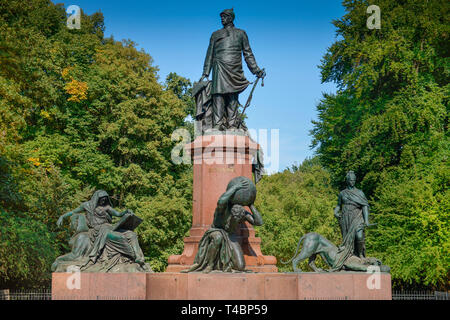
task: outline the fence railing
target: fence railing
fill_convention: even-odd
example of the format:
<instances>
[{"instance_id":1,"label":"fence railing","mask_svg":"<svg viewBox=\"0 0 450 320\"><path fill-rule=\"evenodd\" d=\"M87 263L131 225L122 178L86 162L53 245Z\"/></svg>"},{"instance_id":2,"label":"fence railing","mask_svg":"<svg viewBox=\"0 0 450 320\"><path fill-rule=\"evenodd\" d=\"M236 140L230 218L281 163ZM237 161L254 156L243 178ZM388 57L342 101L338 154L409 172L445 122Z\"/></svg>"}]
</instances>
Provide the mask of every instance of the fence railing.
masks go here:
<instances>
[{"instance_id":1,"label":"fence railing","mask_svg":"<svg viewBox=\"0 0 450 320\"><path fill-rule=\"evenodd\" d=\"M51 289L47 288L42 288L44 289L16 290L10 290L8 289L4 290L0 290L0 300L51 300Z\"/></svg>"},{"instance_id":2,"label":"fence railing","mask_svg":"<svg viewBox=\"0 0 450 320\"><path fill-rule=\"evenodd\" d=\"M392 300L449 300L449 296L448 292L430 291L392 291Z\"/></svg>"}]
</instances>

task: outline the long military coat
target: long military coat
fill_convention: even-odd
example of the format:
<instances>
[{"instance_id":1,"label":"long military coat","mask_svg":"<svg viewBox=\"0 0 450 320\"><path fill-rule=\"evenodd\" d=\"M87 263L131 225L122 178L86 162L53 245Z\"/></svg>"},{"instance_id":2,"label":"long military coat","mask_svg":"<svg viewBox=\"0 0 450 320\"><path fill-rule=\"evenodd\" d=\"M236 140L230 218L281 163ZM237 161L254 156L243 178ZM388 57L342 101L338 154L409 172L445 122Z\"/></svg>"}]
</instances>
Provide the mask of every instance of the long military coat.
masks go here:
<instances>
[{"instance_id":1,"label":"long military coat","mask_svg":"<svg viewBox=\"0 0 450 320\"><path fill-rule=\"evenodd\" d=\"M255 74L260 70L255 60L254 56L250 47L247 35L244 31L233 26L228 26L214 32L211 37L204 64L203 74L209 75L212 68L212 87L211 94L240 93L249 85L249 81L245 78L242 66L242 53L250 71Z\"/></svg>"}]
</instances>

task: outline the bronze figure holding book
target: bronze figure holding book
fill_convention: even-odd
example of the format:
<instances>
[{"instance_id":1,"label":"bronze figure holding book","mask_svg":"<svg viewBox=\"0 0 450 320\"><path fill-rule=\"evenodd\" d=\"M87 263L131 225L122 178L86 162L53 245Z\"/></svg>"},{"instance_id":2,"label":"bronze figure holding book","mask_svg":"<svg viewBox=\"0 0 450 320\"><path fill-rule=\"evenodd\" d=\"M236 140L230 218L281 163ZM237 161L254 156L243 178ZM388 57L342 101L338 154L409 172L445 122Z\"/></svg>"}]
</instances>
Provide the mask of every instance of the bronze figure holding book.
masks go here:
<instances>
[{"instance_id":1,"label":"bronze figure holding book","mask_svg":"<svg viewBox=\"0 0 450 320\"><path fill-rule=\"evenodd\" d=\"M71 225L75 232L70 242L72 246L72 252L66 255L57 258L52 267L52 271L59 272L65 272L68 266L78 266L82 272L151 272L149 265L145 263L143 253L139 245L136 233L132 231L143 221L130 210L119 212L113 209L111 201L106 191L100 190L95 192L90 201L82 203L78 208L63 215L59 218L57 223L60 227L64 218L71 217ZM117 223L113 224L112 217L119 217L121 218Z\"/></svg>"}]
</instances>

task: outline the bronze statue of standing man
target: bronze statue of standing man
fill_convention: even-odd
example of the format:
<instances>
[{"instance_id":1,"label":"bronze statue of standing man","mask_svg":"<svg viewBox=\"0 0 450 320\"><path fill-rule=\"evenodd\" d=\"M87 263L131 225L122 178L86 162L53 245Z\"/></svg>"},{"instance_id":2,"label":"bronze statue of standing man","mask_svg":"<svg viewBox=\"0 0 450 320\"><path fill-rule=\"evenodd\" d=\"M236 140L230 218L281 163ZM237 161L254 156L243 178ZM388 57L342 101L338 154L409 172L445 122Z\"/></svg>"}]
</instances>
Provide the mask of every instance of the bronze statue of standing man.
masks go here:
<instances>
[{"instance_id":1,"label":"bronze statue of standing man","mask_svg":"<svg viewBox=\"0 0 450 320\"><path fill-rule=\"evenodd\" d=\"M233 9L226 9L220 13L223 28L214 32L211 37L204 64L203 74L199 82L208 78L212 68L212 86L211 90L212 100L212 121L213 129L224 131L230 128L236 128L238 124L238 105L239 107L238 95L245 90L250 83L245 77L242 66L242 53L250 71L258 77L262 79L265 75L265 71L260 69L257 64L249 44L249 40L245 31L234 27L233 23L235 16Z\"/></svg>"}]
</instances>

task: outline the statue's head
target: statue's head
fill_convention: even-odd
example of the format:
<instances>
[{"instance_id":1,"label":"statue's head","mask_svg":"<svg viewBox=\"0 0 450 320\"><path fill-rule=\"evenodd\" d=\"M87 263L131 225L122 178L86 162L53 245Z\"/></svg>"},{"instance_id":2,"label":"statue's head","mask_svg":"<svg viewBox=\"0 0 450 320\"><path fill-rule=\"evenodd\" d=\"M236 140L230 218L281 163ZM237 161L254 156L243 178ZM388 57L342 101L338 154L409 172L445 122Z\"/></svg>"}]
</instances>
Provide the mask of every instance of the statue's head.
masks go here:
<instances>
[{"instance_id":1,"label":"statue's head","mask_svg":"<svg viewBox=\"0 0 450 320\"><path fill-rule=\"evenodd\" d=\"M244 207L238 204L234 204L231 209L231 213L233 217L234 217L238 220L242 219L245 215L245 211Z\"/></svg>"},{"instance_id":2,"label":"statue's head","mask_svg":"<svg viewBox=\"0 0 450 320\"><path fill-rule=\"evenodd\" d=\"M224 10L220 13L222 25L225 26L233 22L235 18L235 14L234 13L233 8L231 9L226 9Z\"/></svg>"},{"instance_id":3,"label":"statue's head","mask_svg":"<svg viewBox=\"0 0 450 320\"><path fill-rule=\"evenodd\" d=\"M112 206L109 196L107 192L103 190L97 190L94 194L93 196L94 202L96 198L97 199L97 203L96 204L94 203L95 206L103 206L110 205Z\"/></svg>"},{"instance_id":4,"label":"statue's head","mask_svg":"<svg viewBox=\"0 0 450 320\"><path fill-rule=\"evenodd\" d=\"M346 181L348 186L353 187L355 186L356 180L356 176L354 172L352 171L348 171L347 175L346 176Z\"/></svg>"},{"instance_id":5,"label":"statue's head","mask_svg":"<svg viewBox=\"0 0 450 320\"><path fill-rule=\"evenodd\" d=\"M109 201L108 202L108 197L106 196L99 198L99 200L98 204L101 206L105 206L107 205Z\"/></svg>"},{"instance_id":6,"label":"statue's head","mask_svg":"<svg viewBox=\"0 0 450 320\"><path fill-rule=\"evenodd\" d=\"M364 263L369 265L378 266L380 271L380 272L384 272L389 273L390 271L390 267L386 265L383 264L379 259L372 257L367 257L363 259Z\"/></svg>"}]
</instances>

